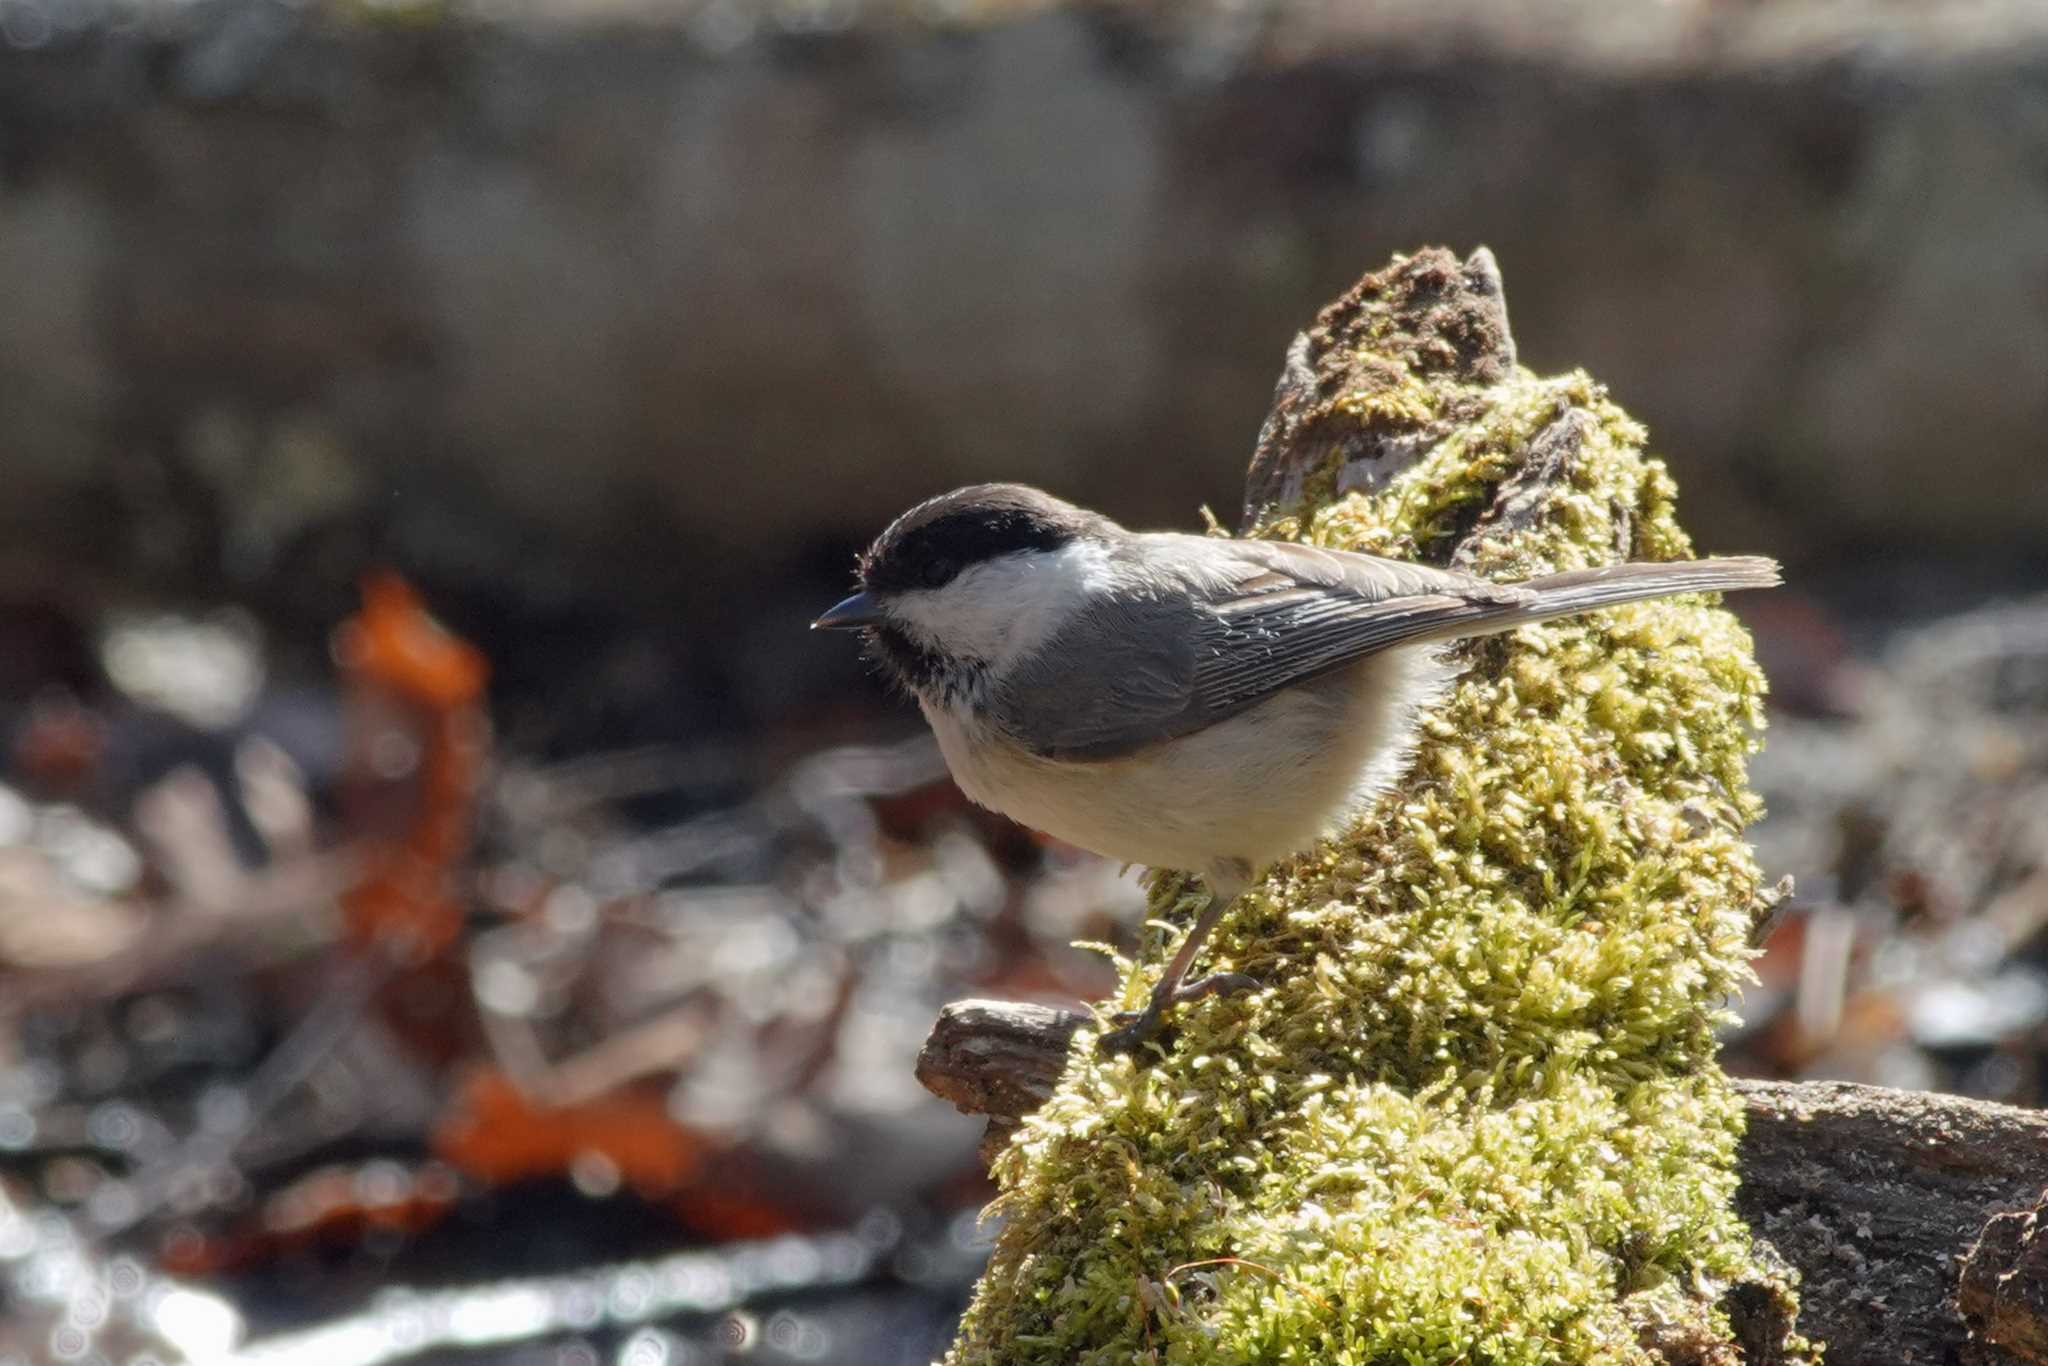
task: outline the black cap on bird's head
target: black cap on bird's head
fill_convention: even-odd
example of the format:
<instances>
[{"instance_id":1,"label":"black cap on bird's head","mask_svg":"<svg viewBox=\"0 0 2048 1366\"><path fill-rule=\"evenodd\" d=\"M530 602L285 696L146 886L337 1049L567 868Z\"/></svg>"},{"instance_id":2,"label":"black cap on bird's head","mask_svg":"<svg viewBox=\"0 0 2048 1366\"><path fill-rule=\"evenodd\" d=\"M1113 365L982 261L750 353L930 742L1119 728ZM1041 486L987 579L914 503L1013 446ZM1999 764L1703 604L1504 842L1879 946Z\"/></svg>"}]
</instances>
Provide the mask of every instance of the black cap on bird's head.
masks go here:
<instances>
[{"instance_id":1,"label":"black cap on bird's head","mask_svg":"<svg viewBox=\"0 0 2048 1366\"><path fill-rule=\"evenodd\" d=\"M1058 550L1086 533L1111 525L1108 520L1027 485L991 483L967 486L922 502L896 518L862 555L858 569L861 590L814 620L813 628L858 628L876 625L889 595L943 587L964 569L1011 553Z\"/></svg>"},{"instance_id":2,"label":"black cap on bird's head","mask_svg":"<svg viewBox=\"0 0 2048 1366\"><path fill-rule=\"evenodd\" d=\"M979 685L987 668L981 651L988 639L936 631L917 600L946 587L972 568L1019 554L1057 552L1081 538L1118 530L1109 520L1025 485L990 483L964 487L920 503L894 520L861 557L858 568L860 590L813 621L812 628L863 629L870 654L893 680L923 697L955 698Z\"/></svg>"}]
</instances>

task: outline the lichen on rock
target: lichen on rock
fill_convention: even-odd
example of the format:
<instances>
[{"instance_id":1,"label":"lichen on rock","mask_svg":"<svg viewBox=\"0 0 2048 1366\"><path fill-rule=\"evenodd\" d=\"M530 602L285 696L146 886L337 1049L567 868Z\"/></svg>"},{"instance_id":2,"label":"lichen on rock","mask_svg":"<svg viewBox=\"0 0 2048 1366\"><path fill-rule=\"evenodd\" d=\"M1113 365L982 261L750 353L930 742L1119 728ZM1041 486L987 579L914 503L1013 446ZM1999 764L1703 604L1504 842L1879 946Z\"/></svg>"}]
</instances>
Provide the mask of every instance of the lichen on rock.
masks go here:
<instances>
[{"instance_id":1,"label":"lichen on rock","mask_svg":"<svg viewBox=\"0 0 2048 1366\"><path fill-rule=\"evenodd\" d=\"M1175 1032L1146 1060L1100 1057L1082 1030L1059 1086L998 1161L998 1245L948 1361L961 1366L1048 1362L1607 1363L1740 1361L1722 1301L1738 1285L1791 1294L1732 1209L1741 1109L1715 1062L1715 1027L1745 978L1760 875L1741 831L1759 812L1744 775L1760 722L1763 685L1743 629L1709 598L1689 597L1622 607L1459 646L1466 670L1427 718L1410 773L1344 836L1271 870L1222 923L1207 966L1253 973L1262 990L1183 1009ZM1458 322L1444 275L1476 267L1432 251L1368 277L1321 319L1294 391L1296 430L1313 433L1290 505L1267 509L1257 533L1449 563L1505 580L1614 560L1688 556L1668 474L1643 452L1644 433L1584 374L1539 379L1493 349L1428 342ZM1176 873L1150 876L1154 930L1141 963L1125 963L1121 1003L1138 1003L1202 891ZM1369 441L1343 440L1344 414L1373 427ZM1788 1330L1773 1359L1808 1351Z\"/></svg>"}]
</instances>

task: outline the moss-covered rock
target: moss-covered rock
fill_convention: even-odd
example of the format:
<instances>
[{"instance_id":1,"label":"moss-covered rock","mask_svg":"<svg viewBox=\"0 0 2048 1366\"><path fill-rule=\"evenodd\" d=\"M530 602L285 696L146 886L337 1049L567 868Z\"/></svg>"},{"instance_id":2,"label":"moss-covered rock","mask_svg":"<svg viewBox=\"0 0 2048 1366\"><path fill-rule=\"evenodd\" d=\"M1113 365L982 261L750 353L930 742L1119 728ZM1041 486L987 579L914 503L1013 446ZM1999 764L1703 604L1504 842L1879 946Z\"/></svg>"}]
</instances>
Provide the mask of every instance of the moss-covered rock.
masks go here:
<instances>
[{"instance_id":1,"label":"moss-covered rock","mask_svg":"<svg viewBox=\"0 0 2048 1366\"><path fill-rule=\"evenodd\" d=\"M1735 1283L1778 1284L1731 1208L1741 1111L1715 1061L1715 1025L1745 977L1760 876L1741 830L1759 812L1744 780L1764 690L1743 629L1710 599L1684 598L1628 606L1461 646L1470 667L1428 720L1411 773L1343 838L1271 870L1222 923L1206 966L1254 973L1264 989L1187 1008L1152 1057L1102 1058L1084 1029L1058 1088L997 1163L1003 1230L950 1362L1610 1363L1737 1360L1720 1300ZM1448 347L1441 366L1396 317L1414 262L1363 282L1316 334L1324 376L1350 376L1325 393L1315 423L1328 466L1299 481L1302 498L1258 533L1459 565L1506 580L1615 560L1688 556L1667 473L1643 452L1644 433L1583 374L1543 380L1511 365L1477 379ZM1202 891L1176 874L1152 876L1154 929L1142 964L1126 964L1121 1004L1138 1004ZM1359 447L1328 436L1347 412L1384 444L1403 427L1421 437L1407 457L1355 477Z\"/></svg>"}]
</instances>

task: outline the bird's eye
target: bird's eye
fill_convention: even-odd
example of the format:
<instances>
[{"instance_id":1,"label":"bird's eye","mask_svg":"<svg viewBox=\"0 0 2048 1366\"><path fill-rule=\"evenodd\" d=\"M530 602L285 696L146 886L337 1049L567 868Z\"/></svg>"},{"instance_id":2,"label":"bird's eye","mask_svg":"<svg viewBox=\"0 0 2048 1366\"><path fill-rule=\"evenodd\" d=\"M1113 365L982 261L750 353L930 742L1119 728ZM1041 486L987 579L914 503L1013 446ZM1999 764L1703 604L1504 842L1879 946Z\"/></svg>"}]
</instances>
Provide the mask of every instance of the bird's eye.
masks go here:
<instances>
[{"instance_id":1,"label":"bird's eye","mask_svg":"<svg viewBox=\"0 0 2048 1366\"><path fill-rule=\"evenodd\" d=\"M943 586L955 576L959 567L957 561L943 557L937 557L926 562L922 570L922 579L925 586L932 588Z\"/></svg>"}]
</instances>

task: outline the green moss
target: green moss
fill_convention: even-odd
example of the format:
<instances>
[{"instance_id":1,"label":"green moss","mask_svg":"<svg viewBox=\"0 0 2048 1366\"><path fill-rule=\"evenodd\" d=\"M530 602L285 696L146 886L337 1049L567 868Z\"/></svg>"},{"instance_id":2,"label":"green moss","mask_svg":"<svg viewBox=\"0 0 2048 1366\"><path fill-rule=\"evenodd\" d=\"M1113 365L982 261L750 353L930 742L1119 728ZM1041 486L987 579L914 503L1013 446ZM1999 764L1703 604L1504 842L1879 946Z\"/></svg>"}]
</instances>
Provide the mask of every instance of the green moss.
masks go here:
<instances>
[{"instance_id":1,"label":"green moss","mask_svg":"<svg viewBox=\"0 0 2048 1366\"><path fill-rule=\"evenodd\" d=\"M1079 1035L1064 1080L999 1162L1001 1236L950 1362L1640 1363L1682 1326L1690 1360L1730 1360L1720 1291L1738 1280L1770 1281L1731 1205L1741 1109L1713 1060L1721 1003L1747 979L1747 935L1760 875L1740 831L1758 811L1744 781L1764 689L1743 630L1708 599L1633 605L1465 646L1471 667L1432 715L1410 776L1347 836L1275 869L1224 921L1205 966L1253 972L1263 990L1186 1009L1176 1039L1146 1065L1095 1056L1092 1033ZM1484 409L1374 493L1334 498L1318 479L1301 514L1262 530L1333 546L1439 559L1550 423L1575 411L1583 433L1567 472L1516 530L1483 538L1473 570L1505 579L1612 560L1689 555L1664 467L1642 455L1643 433L1582 374L1542 381L1524 372L1483 391ZM1424 420L1442 404L1407 379L1355 405L1360 420ZM1142 966L1127 965L1121 1003L1136 1005L1180 931L1154 931ZM1165 873L1153 876L1153 915L1182 925L1200 889Z\"/></svg>"},{"instance_id":2,"label":"green moss","mask_svg":"<svg viewBox=\"0 0 2048 1366\"><path fill-rule=\"evenodd\" d=\"M1437 396L1431 387L1414 374L1373 353L1361 353L1354 358L1354 368L1371 375L1378 383L1365 384L1342 393L1332 406L1335 410L1354 420L1359 426L1368 428L1379 425L1420 427L1435 415Z\"/></svg>"}]
</instances>

